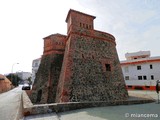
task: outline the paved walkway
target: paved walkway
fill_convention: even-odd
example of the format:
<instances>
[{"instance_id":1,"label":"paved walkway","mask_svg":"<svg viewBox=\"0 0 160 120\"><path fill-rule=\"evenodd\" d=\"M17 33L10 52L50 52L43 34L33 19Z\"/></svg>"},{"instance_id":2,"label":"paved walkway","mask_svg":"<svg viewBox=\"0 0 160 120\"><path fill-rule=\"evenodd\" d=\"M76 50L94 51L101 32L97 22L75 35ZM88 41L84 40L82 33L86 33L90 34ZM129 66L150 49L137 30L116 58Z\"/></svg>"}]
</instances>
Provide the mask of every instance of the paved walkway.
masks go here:
<instances>
[{"instance_id":1,"label":"paved walkway","mask_svg":"<svg viewBox=\"0 0 160 120\"><path fill-rule=\"evenodd\" d=\"M49 113L51 114L46 114L34 115L25 117L24 120L59 120L58 115L57 117L56 113Z\"/></svg>"},{"instance_id":2,"label":"paved walkway","mask_svg":"<svg viewBox=\"0 0 160 120\"><path fill-rule=\"evenodd\" d=\"M158 97L156 91L150 91L144 90L146 91L142 90L130 90L128 91L129 95L134 96L141 97L145 98L145 97L157 100Z\"/></svg>"},{"instance_id":3,"label":"paved walkway","mask_svg":"<svg viewBox=\"0 0 160 120\"><path fill-rule=\"evenodd\" d=\"M18 119L17 117L21 116L21 112L19 112L23 110L19 108L23 107L21 105L21 94L22 92L21 87L17 87L19 88L16 88L7 92L0 94L0 120L14 120Z\"/></svg>"},{"instance_id":4,"label":"paved walkway","mask_svg":"<svg viewBox=\"0 0 160 120\"><path fill-rule=\"evenodd\" d=\"M26 117L24 120L64 120L160 120L160 104L158 104L155 102L153 103L143 104L127 105L111 106L103 107L99 107L83 109L75 110L66 112L58 113L58 115L57 115L54 113L50 114L36 115ZM144 97L148 98L157 99L157 95L155 91L137 91L133 90L135 91L129 91L129 94L132 95L139 97Z\"/></svg>"},{"instance_id":5,"label":"paved walkway","mask_svg":"<svg viewBox=\"0 0 160 120\"><path fill-rule=\"evenodd\" d=\"M60 120L160 120L160 104L150 103L149 104L145 104L131 105L126 105L114 106L91 108L78 110L61 113L59 115Z\"/></svg>"},{"instance_id":6,"label":"paved walkway","mask_svg":"<svg viewBox=\"0 0 160 120\"><path fill-rule=\"evenodd\" d=\"M58 114L60 120L160 120L160 104L156 104L158 103L156 102L152 103L144 104L126 105L112 106L103 107L99 107L93 108L83 109L72 111L65 112L61 113ZM157 100L157 95L155 91L148 91L132 90L134 91L129 91L129 95L133 95L139 97L151 98Z\"/></svg>"}]
</instances>

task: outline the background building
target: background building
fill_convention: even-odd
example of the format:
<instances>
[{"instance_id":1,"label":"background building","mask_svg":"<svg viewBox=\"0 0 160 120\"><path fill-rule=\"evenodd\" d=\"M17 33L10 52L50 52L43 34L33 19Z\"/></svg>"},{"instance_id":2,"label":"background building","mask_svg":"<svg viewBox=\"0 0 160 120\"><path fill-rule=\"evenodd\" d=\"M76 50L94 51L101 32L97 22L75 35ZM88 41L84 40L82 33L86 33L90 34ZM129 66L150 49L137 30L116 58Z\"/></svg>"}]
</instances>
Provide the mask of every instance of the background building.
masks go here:
<instances>
[{"instance_id":1,"label":"background building","mask_svg":"<svg viewBox=\"0 0 160 120\"><path fill-rule=\"evenodd\" d=\"M40 58L33 60L32 65L32 76L31 77L32 83L33 85L36 75L37 72L41 62L41 58Z\"/></svg>"},{"instance_id":2,"label":"background building","mask_svg":"<svg viewBox=\"0 0 160 120\"><path fill-rule=\"evenodd\" d=\"M33 75L29 72L25 72L21 71L22 72L16 72L15 74L21 79L20 83L24 84L25 83L30 83L31 79L31 75Z\"/></svg>"},{"instance_id":3,"label":"background building","mask_svg":"<svg viewBox=\"0 0 160 120\"><path fill-rule=\"evenodd\" d=\"M153 90L155 89L156 81L160 79L160 56L156 57L150 57L150 51L138 51L140 52L128 53L125 54L126 60L122 61L121 60L121 65L125 81L128 88L135 89L149 89Z\"/></svg>"},{"instance_id":4,"label":"background building","mask_svg":"<svg viewBox=\"0 0 160 120\"><path fill-rule=\"evenodd\" d=\"M22 80L26 80L31 77L31 73L29 72L17 72L16 75L17 73L18 77L22 79Z\"/></svg>"}]
</instances>

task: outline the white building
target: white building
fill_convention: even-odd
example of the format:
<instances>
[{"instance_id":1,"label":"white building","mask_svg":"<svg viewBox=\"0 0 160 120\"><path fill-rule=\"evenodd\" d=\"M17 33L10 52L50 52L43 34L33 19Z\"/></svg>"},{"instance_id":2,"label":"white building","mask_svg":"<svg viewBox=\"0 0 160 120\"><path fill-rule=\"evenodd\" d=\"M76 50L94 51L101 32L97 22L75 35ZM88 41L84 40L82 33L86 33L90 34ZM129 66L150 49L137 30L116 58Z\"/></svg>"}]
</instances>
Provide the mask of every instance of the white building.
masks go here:
<instances>
[{"instance_id":1,"label":"white building","mask_svg":"<svg viewBox=\"0 0 160 120\"><path fill-rule=\"evenodd\" d=\"M17 76L23 80L26 80L31 77L31 73L29 72L25 72L21 71L23 72L16 72Z\"/></svg>"},{"instance_id":2,"label":"white building","mask_svg":"<svg viewBox=\"0 0 160 120\"><path fill-rule=\"evenodd\" d=\"M40 58L33 60L32 65L32 83L33 85L36 75L37 72L41 62L41 58Z\"/></svg>"},{"instance_id":3,"label":"white building","mask_svg":"<svg viewBox=\"0 0 160 120\"><path fill-rule=\"evenodd\" d=\"M128 88L135 89L149 89L154 90L156 85L156 81L159 80L160 80L160 56L156 57L150 57L150 51L138 51L140 52L131 53L127 53L125 54L126 60L122 61L121 60L121 65L125 81Z\"/></svg>"}]
</instances>

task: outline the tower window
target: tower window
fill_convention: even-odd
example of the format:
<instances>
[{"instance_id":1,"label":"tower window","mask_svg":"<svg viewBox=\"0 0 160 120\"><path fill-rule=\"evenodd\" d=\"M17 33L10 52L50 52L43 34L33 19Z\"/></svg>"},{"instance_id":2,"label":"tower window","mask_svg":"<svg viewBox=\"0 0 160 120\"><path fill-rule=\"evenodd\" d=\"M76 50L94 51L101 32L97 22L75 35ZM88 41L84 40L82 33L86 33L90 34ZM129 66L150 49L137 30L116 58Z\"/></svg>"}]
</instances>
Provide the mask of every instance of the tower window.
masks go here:
<instances>
[{"instance_id":1,"label":"tower window","mask_svg":"<svg viewBox=\"0 0 160 120\"><path fill-rule=\"evenodd\" d=\"M129 76L125 76L125 80L129 80Z\"/></svg>"},{"instance_id":2,"label":"tower window","mask_svg":"<svg viewBox=\"0 0 160 120\"><path fill-rule=\"evenodd\" d=\"M150 66L150 69L153 69L152 63Z\"/></svg>"},{"instance_id":3,"label":"tower window","mask_svg":"<svg viewBox=\"0 0 160 120\"><path fill-rule=\"evenodd\" d=\"M128 66L124 68L124 70L127 74L129 72Z\"/></svg>"},{"instance_id":4,"label":"tower window","mask_svg":"<svg viewBox=\"0 0 160 120\"><path fill-rule=\"evenodd\" d=\"M85 24L83 22L83 26L85 29Z\"/></svg>"},{"instance_id":5,"label":"tower window","mask_svg":"<svg viewBox=\"0 0 160 120\"><path fill-rule=\"evenodd\" d=\"M36 62L34 66L34 67L38 67L38 63Z\"/></svg>"},{"instance_id":6,"label":"tower window","mask_svg":"<svg viewBox=\"0 0 160 120\"><path fill-rule=\"evenodd\" d=\"M137 70L141 70L141 66L137 66Z\"/></svg>"},{"instance_id":7,"label":"tower window","mask_svg":"<svg viewBox=\"0 0 160 120\"><path fill-rule=\"evenodd\" d=\"M142 80L142 76L138 76L138 80Z\"/></svg>"},{"instance_id":8,"label":"tower window","mask_svg":"<svg viewBox=\"0 0 160 120\"><path fill-rule=\"evenodd\" d=\"M82 23L80 23L80 28L82 25Z\"/></svg>"},{"instance_id":9,"label":"tower window","mask_svg":"<svg viewBox=\"0 0 160 120\"><path fill-rule=\"evenodd\" d=\"M88 29L88 24L86 24L86 28Z\"/></svg>"},{"instance_id":10,"label":"tower window","mask_svg":"<svg viewBox=\"0 0 160 120\"><path fill-rule=\"evenodd\" d=\"M110 64L105 64L106 70L107 71L111 71L111 67Z\"/></svg>"},{"instance_id":11,"label":"tower window","mask_svg":"<svg viewBox=\"0 0 160 120\"><path fill-rule=\"evenodd\" d=\"M92 29L91 25L89 25L89 29Z\"/></svg>"},{"instance_id":12,"label":"tower window","mask_svg":"<svg viewBox=\"0 0 160 120\"><path fill-rule=\"evenodd\" d=\"M40 102L41 100L42 94L42 90L39 90L38 93L36 102Z\"/></svg>"},{"instance_id":13,"label":"tower window","mask_svg":"<svg viewBox=\"0 0 160 120\"><path fill-rule=\"evenodd\" d=\"M151 75L151 80L154 80L154 75Z\"/></svg>"},{"instance_id":14,"label":"tower window","mask_svg":"<svg viewBox=\"0 0 160 120\"><path fill-rule=\"evenodd\" d=\"M147 76L143 76L143 79L146 80L147 80Z\"/></svg>"}]
</instances>

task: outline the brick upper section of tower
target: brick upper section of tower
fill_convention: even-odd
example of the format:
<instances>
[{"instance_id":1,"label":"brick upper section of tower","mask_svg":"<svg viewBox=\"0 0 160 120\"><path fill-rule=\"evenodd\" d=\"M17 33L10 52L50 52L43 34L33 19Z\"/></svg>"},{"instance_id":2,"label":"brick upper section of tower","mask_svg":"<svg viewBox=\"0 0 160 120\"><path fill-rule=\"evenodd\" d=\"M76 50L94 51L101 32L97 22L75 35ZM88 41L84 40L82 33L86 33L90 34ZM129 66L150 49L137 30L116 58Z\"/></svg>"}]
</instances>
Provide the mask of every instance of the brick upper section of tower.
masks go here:
<instances>
[{"instance_id":1,"label":"brick upper section of tower","mask_svg":"<svg viewBox=\"0 0 160 120\"><path fill-rule=\"evenodd\" d=\"M99 39L108 41L114 43L116 45L114 36L108 33L99 31L98 30L94 30L94 19L97 17L90 15L86 14L81 12L70 9L67 16L66 20L67 24L67 35L57 34L53 34L48 36L44 38L44 52L43 54L45 55L53 53L59 53L63 54L65 50L65 46L67 41L70 36L70 34L78 34L95 38L99 38Z\"/></svg>"}]
</instances>

